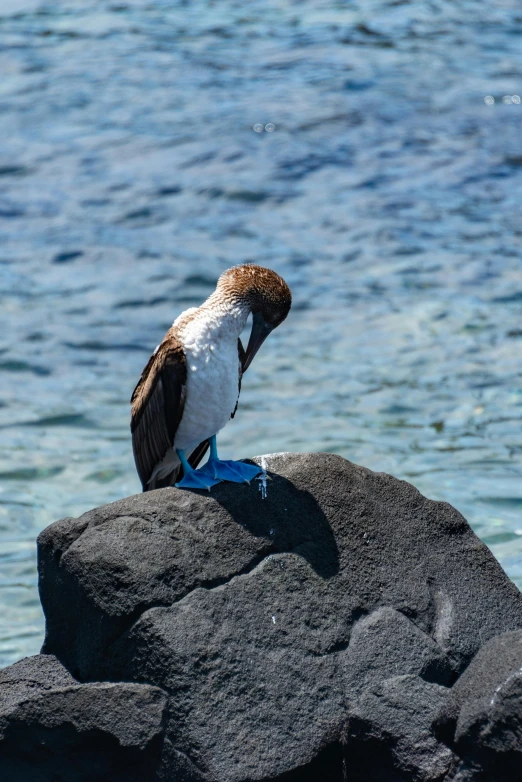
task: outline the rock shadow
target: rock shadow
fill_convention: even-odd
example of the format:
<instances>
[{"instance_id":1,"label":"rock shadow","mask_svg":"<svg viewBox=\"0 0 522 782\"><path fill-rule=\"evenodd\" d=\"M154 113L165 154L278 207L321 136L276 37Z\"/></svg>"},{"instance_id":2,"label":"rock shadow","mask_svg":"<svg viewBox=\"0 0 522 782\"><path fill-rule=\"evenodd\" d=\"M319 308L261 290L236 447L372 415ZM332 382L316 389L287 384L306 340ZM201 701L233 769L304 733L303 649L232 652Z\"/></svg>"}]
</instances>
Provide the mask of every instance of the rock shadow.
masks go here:
<instances>
[{"instance_id":1,"label":"rock shadow","mask_svg":"<svg viewBox=\"0 0 522 782\"><path fill-rule=\"evenodd\" d=\"M220 484L213 489L211 497L228 512L235 522L257 537L263 537L271 542L270 553L294 553L306 559L316 573L326 580L338 574L340 566L339 551L333 530L325 514L312 494L295 486L291 481L275 473L267 471L266 496L258 489L262 488L257 480L252 481L249 487L226 483Z\"/></svg>"},{"instance_id":2,"label":"rock shadow","mask_svg":"<svg viewBox=\"0 0 522 782\"><path fill-rule=\"evenodd\" d=\"M338 742L323 749L319 753L310 763L287 772L279 776L271 778L273 782L316 782L319 780L324 780L330 782L347 782L347 780L352 778L347 776L347 771L345 761L343 748ZM261 781L264 782L269 782L268 778Z\"/></svg>"},{"instance_id":3,"label":"rock shadow","mask_svg":"<svg viewBox=\"0 0 522 782\"><path fill-rule=\"evenodd\" d=\"M69 723L61 723L57 718L55 727L44 726L24 715L23 709L19 720L12 719L8 725L0 750L0 776L7 782L48 782L62 780L70 782L92 782L104 779L113 782L154 782L155 770L159 763L164 736L157 735L146 748L122 745L115 736L98 729L80 730Z\"/></svg>"}]
</instances>

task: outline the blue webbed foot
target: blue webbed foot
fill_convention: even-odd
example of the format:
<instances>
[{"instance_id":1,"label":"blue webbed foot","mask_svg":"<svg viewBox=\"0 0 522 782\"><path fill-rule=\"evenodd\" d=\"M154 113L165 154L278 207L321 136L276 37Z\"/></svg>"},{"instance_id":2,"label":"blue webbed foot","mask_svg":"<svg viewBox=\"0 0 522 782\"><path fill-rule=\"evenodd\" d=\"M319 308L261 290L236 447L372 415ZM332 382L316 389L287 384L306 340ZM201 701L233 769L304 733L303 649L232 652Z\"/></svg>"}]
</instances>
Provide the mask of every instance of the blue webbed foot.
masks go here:
<instances>
[{"instance_id":1,"label":"blue webbed foot","mask_svg":"<svg viewBox=\"0 0 522 782\"><path fill-rule=\"evenodd\" d=\"M206 489L210 492L210 488L220 482L220 479L204 473L202 470L195 470L189 463L186 457L183 449L175 449L184 472L184 478L174 485L178 488L197 489Z\"/></svg>"},{"instance_id":2,"label":"blue webbed foot","mask_svg":"<svg viewBox=\"0 0 522 782\"><path fill-rule=\"evenodd\" d=\"M258 466L244 463L239 461L228 460L228 461L218 459L211 456L205 465L197 471L211 478L219 480L241 483L248 483L263 471Z\"/></svg>"},{"instance_id":3,"label":"blue webbed foot","mask_svg":"<svg viewBox=\"0 0 522 782\"><path fill-rule=\"evenodd\" d=\"M221 482L220 478L215 479L210 474L201 472L203 470L192 470L183 476L182 480L175 484L176 488L199 489L207 489L209 492L211 487Z\"/></svg>"}]
</instances>

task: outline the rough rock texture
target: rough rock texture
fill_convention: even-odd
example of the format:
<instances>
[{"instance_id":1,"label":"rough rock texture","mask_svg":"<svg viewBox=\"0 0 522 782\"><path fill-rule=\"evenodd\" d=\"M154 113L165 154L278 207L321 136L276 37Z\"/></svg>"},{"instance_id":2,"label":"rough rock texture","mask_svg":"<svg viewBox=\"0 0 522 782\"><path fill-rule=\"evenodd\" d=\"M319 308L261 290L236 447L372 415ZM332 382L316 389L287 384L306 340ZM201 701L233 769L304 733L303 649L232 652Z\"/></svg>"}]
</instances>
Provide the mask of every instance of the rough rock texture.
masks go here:
<instances>
[{"instance_id":1,"label":"rough rock texture","mask_svg":"<svg viewBox=\"0 0 522 782\"><path fill-rule=\"evenodd\" d=\"M432 728L436 714L446 702L449 692L446 688L424 681L417 676L408 675L390 678L376 686L368 688L356 706L352 709L349 724L350 757L358 761L358 770L362 778L380 780L391 780L399 772L398 778L414 779L420 782L433 782L445 778L453 764L454 756L450 750L435 739Z\"/></svg>"},{"instance_id":2,"label":"rough rock texture","mask_svg":"<svg viewBox=\"0 0 522 782\"><path fill-rule=\"evenodd\" d=\"M464 758L468 768L475 768L476 778L512 781L522 780L522 631L504 633L485 644L453 688L449 697L437 720L437 733L453 746L460 757ZM474 778L468 770L469 778Z\"/></svg>"},{"instance_id":3,"label":"rough rock texture","mask_svg":"<svg viewBox=\"0 0 522 782\"><path fill-rule=\"evenodd\" d=\"M38 655L22 660L0 672L0 778L10 782L90 782L101 779L142 782L153 780L162 750L167 702L166 694L156 687L130 683L78 683L53 655Z\"/></svg>"},{"instance_id":4,"label":"rough rock texture","mask_svg":"<svg viewBox=\"0 0 522 782\"><path fill-rule=\"evenodd\" d=\"M217 485L210 494L166 489L132 497L50 526L39 538L40 591L47 622L44 652L55 654L79 680L121 679L158 685L169 693L169 717L158 779L192 782L240 782L275 779L286 782L366 780L377 742L388 781L437 780L455 772L460 760L435 738L430 726L453 684L485 641L503 632L522 627L522 596L458 512L449 505L428 500L410 485L383 474L375 474L330 454L285 454L266 457L270 476L266 500L256 486Z\"/></svg>"}]
</instances>

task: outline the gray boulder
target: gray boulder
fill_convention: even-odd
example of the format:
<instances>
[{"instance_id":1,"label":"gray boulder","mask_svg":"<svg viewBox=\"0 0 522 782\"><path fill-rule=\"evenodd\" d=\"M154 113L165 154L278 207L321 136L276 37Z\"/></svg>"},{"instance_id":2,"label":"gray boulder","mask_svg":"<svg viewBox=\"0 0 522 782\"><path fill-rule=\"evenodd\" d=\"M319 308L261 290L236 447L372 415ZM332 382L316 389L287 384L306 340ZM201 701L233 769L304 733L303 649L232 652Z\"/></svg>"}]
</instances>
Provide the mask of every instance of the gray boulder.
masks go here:
<instances>
[{"instance_id":1,"label":"gray boulder","mask_svg":"<svg viewBox=\"0 0 522 782\"><path fill-rule=\"evenodd\" d=\"M44 652L54 654L82 681L106 679L151 683L169 692L169 715L158 779L217 782L332 780L366 779L364 769L357 772L364 735L355 738L352 728L378 687L393 688L394 703L400 700L397 689L414 695L416 713L424 714L421 729L405 709L404 727L381 732L379 742L398 780L437 779L451 754L433 735L422 758L406 762L421 734L424 742L433 713L440 708L442 696L473 658L482 643L500 633L522 627L522 596L458 512L445 503L429 501L410 485L383 474L376 474L330 454L283 454L266 457L270 479L265 500L255 480L250 486L219 484L209 493L164 489L138 495L52 525L39 536L40 593L47 621ZM369 731L380 731L378 720Z\"/></svg>"},{"instance_id":2,"label":"gray boulder","mask_svg":"<svg viewBox=\"0 0 522 782\"><path fill-rule=\"evenodd\" d=\"M468 775L473 779L512 782L522 781L522 630L505 633L491 640L482 647L468 668L451 690L451 694L441 711L437 721L437 734L454 747L468 769Z\"/></svg>"},{"instance_id":3,"label":"gray boulder","mask_svg":"<svg viewBox=\"0 0 522 782\"><path fill-rule=\"evenodd\" d=\"M416 674L427 681L448 685L456 679L456 664L430 636L400 612L390 607L381 607L361 619L353 625L348 646L342 657L343 676L348 685L347 692L352 700L374 683L397 675Z\"/></svg>"},{"instance_id":4,"label":"gray boulder","mask_svg":"<svg viewBox=\"0 0 522 782\"><path fill-rule=\"evenodd\" d=\"M165 693L153 686L130 683L78 683L53 655L36 655L0 671L0 778L10 782L92 782L102 779L125 782L153 780L162 751L167 701Z\"/></svg>"},{"instance_id":5,"label":"gray boulder","mask_svg":"<svg viewBox=\"0 0 522 782\"><path fill-rule=\"evenodd\" d=\"M351 771L357 770L362 779L389 780L394 778L413 780L417 782L436 782L446 778L456 759L450 749L437 741L433 734L433 723L437 714L447 701L449 690L436 684L426 682L417 676L409 675L390 678L378 685L368 688L350 713L348 738L350 743L350 756L353 760Z\"/></svg>"}]
</instances>

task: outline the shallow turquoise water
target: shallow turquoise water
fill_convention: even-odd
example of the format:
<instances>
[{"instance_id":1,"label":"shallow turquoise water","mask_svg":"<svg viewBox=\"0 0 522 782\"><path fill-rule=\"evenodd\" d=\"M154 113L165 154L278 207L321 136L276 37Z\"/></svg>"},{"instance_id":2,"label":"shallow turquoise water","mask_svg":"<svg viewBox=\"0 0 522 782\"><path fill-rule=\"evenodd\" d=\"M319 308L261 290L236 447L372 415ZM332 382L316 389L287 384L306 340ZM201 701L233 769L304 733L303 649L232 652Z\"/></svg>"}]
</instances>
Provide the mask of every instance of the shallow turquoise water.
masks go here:
<instances>
[{"instance_id":1,"label":"shallow turquoise water","mask_svg":"<svg viewBox=\"0 0 522 782\"><path fill-rule=\"evenodd\" d=\"M223 456L236 458L281 450L326 450L411 481L428 497L447 500L463 512L512 577L522 585L522 275L522 104L501 102L504 95L522 94L522 14L517 3L391 1L341 2L123 2L3 0L0 10L0 525L0 664L39 650L44 626L36 589L35 536L51 521L139 491L130 448L128 399L146 359L178 312L204 300L222 269L248 259L274 268L290 282L295 302L290 318L267 342L245 379L239 412L221 436ZM254 133L253 124L274 122L275 132Z\"/></svg>"}]
</instances>

